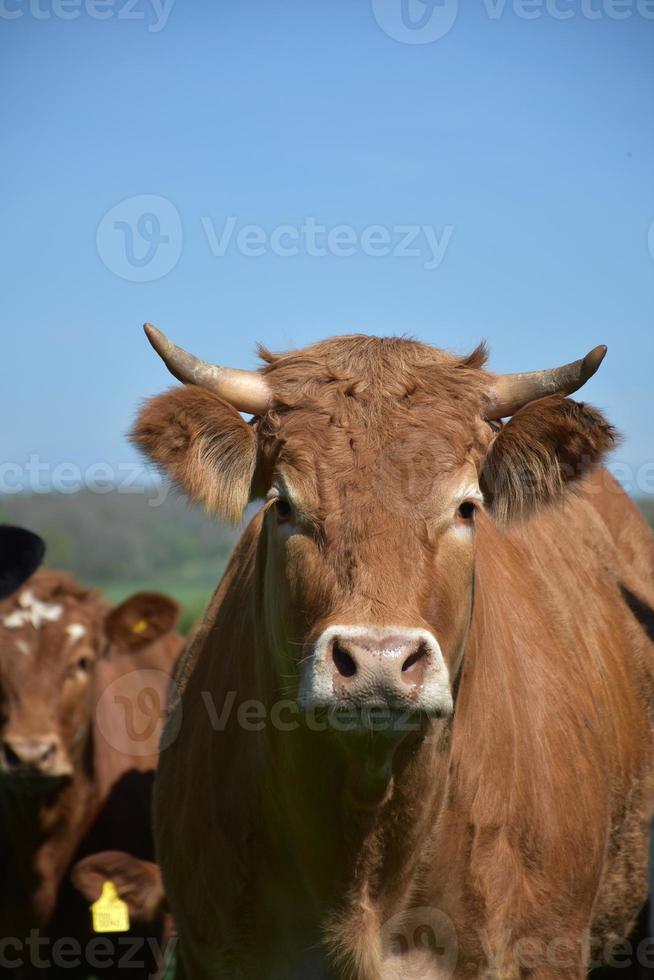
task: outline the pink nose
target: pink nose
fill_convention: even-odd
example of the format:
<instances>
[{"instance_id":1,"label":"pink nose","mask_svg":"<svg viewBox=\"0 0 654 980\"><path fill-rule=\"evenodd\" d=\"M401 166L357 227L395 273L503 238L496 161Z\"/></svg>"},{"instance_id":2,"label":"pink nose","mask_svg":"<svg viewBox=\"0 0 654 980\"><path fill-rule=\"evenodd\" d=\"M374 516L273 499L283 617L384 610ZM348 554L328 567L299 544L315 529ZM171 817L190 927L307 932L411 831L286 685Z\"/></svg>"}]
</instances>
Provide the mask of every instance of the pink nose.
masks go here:
<instances>
[{"instance_id":1,"label":"pink nose","mask_svg":"<svg viewBox=\"0 0 654 980\"><path fill-rule=\"evenodd\" d=\"M334 693L340 697L365 702L416 701L429 669L433 665L434 651L427 635L421 633L410 633L367 631L356 628L335 633L328 642L325 654L331 670Z\"/></svg>"}]
</instances>

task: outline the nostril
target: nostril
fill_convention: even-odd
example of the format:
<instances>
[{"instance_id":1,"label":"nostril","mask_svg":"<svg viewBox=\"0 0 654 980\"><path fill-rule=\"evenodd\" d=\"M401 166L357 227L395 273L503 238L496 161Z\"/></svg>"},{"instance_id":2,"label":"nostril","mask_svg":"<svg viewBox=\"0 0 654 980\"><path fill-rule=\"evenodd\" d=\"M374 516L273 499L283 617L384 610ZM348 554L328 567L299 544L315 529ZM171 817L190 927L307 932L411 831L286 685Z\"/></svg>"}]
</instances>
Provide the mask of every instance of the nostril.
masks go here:
<instances>
[{"instance_id":1,"label":"nostril","mask_svg":"<svg viewBox=\"0 0 654 980\"><path fill-rule=\"evenodd\" d=\"M1 751L4 764L7 769L14 769L21 765L21 759L8 742L3 742Z\"/></svg>"},{"instance_id":2,"label":"nostril","mask_svg":"<svg viewBox=\"0 0 654 980\"><path fill-rule=\"evenodd\" d=\"M357 672L356 663L353 658L341 645L336 638L332 645L332 656L333 662L339 674L344 677L348 678L354 676Z\"/></svg>"},{"instance_id":3,"label":"nostril","mask_svg":"<svg viewBox=\"0 0 654 980\"><path fill-rule=\"evenodd\" d=\"M405 677L406 683L413 683L416 679L417 675L424 673L428 653L426 644L421 642L417 648L407 657L402 666L401 670Z\"/></svg>"}]
</instances>

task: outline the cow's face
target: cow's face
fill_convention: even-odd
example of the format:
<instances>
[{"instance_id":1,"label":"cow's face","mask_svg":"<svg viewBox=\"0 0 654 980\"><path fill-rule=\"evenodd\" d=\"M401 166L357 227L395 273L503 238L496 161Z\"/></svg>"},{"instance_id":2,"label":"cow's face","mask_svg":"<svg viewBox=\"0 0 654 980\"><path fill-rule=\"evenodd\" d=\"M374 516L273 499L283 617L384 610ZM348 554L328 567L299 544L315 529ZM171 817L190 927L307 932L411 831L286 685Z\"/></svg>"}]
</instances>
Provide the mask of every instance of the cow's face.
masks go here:
<instances>
[{"instance_id":1,"label":"cow's face","mask_svg":"<svg viewBox=\"0 0 654 980\"><path fill-rule=\"evenodd\" d=\"M156 651L161 640L168 645L171 664L180 642L174 631L179 614L179 605L169 597L155 593L136 593L109 611L107 605L65 573L42 571L29 580L13 598L0 604L0 778L11 781L14 787L45 788L53 782L71 777L84 763L84 752L90 741L96 704L106 686L122 675L143 667L146 678L149 661L138 659ZM122 711L108 717L106 704L100 719L107 728L126 724Z\"/></svg>"},{"instance_id":2,"label":"cow's face","mask_svg":"<svg viewBox=\"0 0 654 980\"><path fill-rule=\"evenodd\" d=\"M81 589L66 575L41 571L36 575L9 601L0 605L0 776L20 781L20 785L44 785L49 781L71 776L84 748L91 715L91 676L94 660L100 653L102 608L93 595Z\"/></svg>"},{"instance_id":3,"label":"cow's face","mask_svg":"<svg viewBox=\"0 0 654 980\"><path fill-rule=\"evenodd\" d=\"M280 676L296 676L301 704L308 709L342 707L355 714L359 708L374 709L376 726L383 728L385 713L443 715L452 711L451 682L458 670L471 609L474 573L475 523L484 500L479 481L479 464L492 433L486 424L445 425L437 406L420 397L373 410L366 399L342 402L339 398L328 412L295 407L260 425L260 458L268 469L263 549L265 565L264 614Z\"/></svg>"},{"instance_id":4,"label":"cow's face","mask_svg":"<svg viewBox=\"0 0 654 980\"><path fill-rule=\"evenodd\" d=\"M240 515L250 495L266 497L264 528L258 547L263 576L262 625L282 692L292 686L305 708L385 708L393 714L445 715L453 709L452 683L459 669L473 601L476 520L520 518L564 491L567 482L580 476L611 444L611 431L600 415L557 394L525 406L505 427L488 421L496 379L483 369L483 350L463 360L409 341L356 337L334 339L299 353L270 359L265 375L271 402L250 427L217 395L197 388L179 389L150 402L135 428L135 440L194 497L225 516ZM500 408L526 402L524 375ZM239 376L229 379L229 393L242 402ZM537 385L553 391L551 374L544 373ZM178 361L175 373L184 378L188 364ZM203 372L195 366L190 376L199 384Z\"/></svg>"}]
</instances>

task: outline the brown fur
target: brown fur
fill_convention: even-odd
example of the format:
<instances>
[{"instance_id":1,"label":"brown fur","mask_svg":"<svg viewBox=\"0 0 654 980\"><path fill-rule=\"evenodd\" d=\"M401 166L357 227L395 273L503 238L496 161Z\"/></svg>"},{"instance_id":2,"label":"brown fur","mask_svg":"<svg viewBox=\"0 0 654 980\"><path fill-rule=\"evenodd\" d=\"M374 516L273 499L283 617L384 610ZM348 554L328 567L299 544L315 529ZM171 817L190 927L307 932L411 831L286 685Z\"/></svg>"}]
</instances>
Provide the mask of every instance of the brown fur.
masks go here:
<instances>
[{"instance_id":1,"label":"brown fur","mask_svg":"<svg viewBox=\"0 0 654 980\"><path fill-rule=\"evenodd\" d=\"M527 517L543 503L549 503L560 498L567 484L578 481L612 449L616 440L615 432L598 411L587 405L577 403L561 395L555 395L529 404L515 415L499 433L486 458L482 475L482 484L487 500L499 522L505 524L516 517Z\"/></svg>"},{"instance_id":2,"label":"brown fur","mask_svg":"<svg viewBox=\"0 0 654 980\"><path fill-rule=\"evenodd\" d=\"M169 597L158 593L140 593L129 598L109 613L105 619L105 632L110 642L126 650L137 650L145 647L162 636L174 630L179 619L180 609L178 603Z\"/></svg>"},{"instance_id":3,"label":"brown fur","mask_svg":"<svg viewBox=\"0 0 654 980\"><path fill-rule=\"evenodd\" d=\"M556 396L527 407L499 431L483 420L491 380L479 351L464 361L411 341L342 337L278 358L266 354L265 374L275 395L272 410L254 424L259 453L253 487L262 493L275 481L293 500L293 530L288 534L271 501L247 527L180 672L180 734L162 754L156 794L157 839L164 876L180 935L181 970L188 980L324 976L341 980L380 980L439 977L439 950L452 959L454 977L583 977L591 938L626 934L646 893L647 823L652 810L652 713L654 709L654 649L641 610L654 607L649 546L636 543L645 533L624 493L615 486L598 493L592 469L612 443L611 430L597 411ZM304 719L292 731L270 721L281 700L294 697L314 639L332 623L424 628L438 638L457 696L453 719L432 720L397 742L314 730ZM149 404L149 431L163 433L183 403L193 414L206 400L192 388ZM489 499L473 533L457 521L459 497L474 478L481 479ZM249 729L236 710L254 698L266 707L266 723ZM196 465L198 447L188 446L188 458ZM231 696L234 710L218 717ZM641 605L626 601L625 585Z\"/></svg>"},{"instance_id":4,"label":"brown fur","mask_svg":"<svg viewBox=\"0 0 654 980\"><path fill-rule=\"evenodd\" d=\"M252 431L233 408L209 392L195 388L191 399L186 389L176 389L150 401L141 414L132 435L135 442L193 499L199 500L207 509L230 521L237 521L241 517L249 496L252 477L256 462L256 441Z\"/></svg>"}]
</instances>

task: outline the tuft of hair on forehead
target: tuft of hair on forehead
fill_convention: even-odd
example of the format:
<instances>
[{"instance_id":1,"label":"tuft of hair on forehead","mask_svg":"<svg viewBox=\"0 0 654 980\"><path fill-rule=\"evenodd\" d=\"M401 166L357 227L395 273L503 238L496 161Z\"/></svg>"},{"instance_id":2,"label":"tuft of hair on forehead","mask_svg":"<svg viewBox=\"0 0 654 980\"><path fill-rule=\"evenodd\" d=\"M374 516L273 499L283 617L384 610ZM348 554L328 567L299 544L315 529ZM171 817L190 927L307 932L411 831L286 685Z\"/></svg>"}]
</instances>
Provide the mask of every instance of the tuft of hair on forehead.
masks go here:
<instances>
[{"instance_id":1,"label":"tuft of hair on forehead","mask_svg":"<svg viewBox=\"0 0 654 980\"><path fill-rule=\"evenodd\" d=\"M272 389L277 406L293 406L313 400L329 400L332 393L337 397L343 394L364 402L376 402L405 398L419 393L459 400L466 397L481 407L483 397L489 385L489 377L483 369L487 359L487 348L483 341L469 356L461 357L406 337L383 337L355 334L331 338L300 350L274 354L259 344L258 352L265 365L262 371Z\"/></svg>"}]
</instances>

